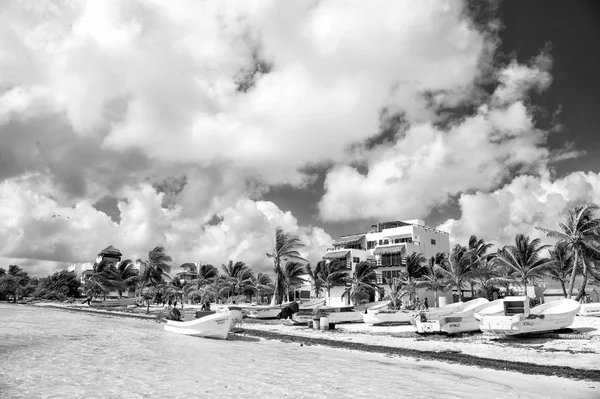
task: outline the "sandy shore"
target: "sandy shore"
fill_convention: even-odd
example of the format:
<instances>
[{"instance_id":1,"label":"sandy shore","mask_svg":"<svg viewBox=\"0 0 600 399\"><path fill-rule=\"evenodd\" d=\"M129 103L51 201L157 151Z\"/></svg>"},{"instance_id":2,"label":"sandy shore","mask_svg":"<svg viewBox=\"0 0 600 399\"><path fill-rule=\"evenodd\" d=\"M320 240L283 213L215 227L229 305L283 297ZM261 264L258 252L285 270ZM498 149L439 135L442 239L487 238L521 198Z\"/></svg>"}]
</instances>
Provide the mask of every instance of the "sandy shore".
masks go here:
<instances>
[{"instance_id":1,"label":"sandy shore","mask_svg":"<svg viewBox=\"0 0 600 399\"><path fill-rule=\"evenodd\" d=\"M267 339L271 339L303 345L320 345L335 348L343 348L420 359L436 360L501 370L511 370L526 374L533 374L600 381L600 318L577 317L570 333L558 335L554 338L496 338L480 334L465 334L459 337L450 337L442 335L433 335L423 336L416 334L413 326L374 327L362 323L338 324L333 331L316 331L303 326L292 326L289 321L245 319L241 327L244 331L244 335ZM74 304L38 303L33 306L49 306L66 310L88 312L106 316L131 317L156 321L157 315L165 309L161 307L150 307L151 313L147 316L146 308L116 309L107 310L91 308L86 305ZM200 308L186 305L184 310Z\"/></svg>"}]
</instances>

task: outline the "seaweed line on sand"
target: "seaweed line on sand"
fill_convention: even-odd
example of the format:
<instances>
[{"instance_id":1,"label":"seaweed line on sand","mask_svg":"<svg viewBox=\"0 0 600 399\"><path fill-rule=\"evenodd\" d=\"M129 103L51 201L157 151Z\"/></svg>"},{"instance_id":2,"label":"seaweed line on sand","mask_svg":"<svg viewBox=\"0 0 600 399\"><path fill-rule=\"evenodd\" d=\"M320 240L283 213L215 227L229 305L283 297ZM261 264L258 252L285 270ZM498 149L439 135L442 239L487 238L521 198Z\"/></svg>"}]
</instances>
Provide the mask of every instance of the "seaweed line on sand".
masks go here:
<instances>
[{"instance_id":1,"label":"seaweed line on sand","mask_svg":"<svg viewBox=\"0 0 600 399\"><path fill-rule=\"evenodd\" d=\"M429 351L359 343L312 337L303 337L287 334L244 328L243 334L259 338L271 340L278 340L283 342L318 345L339 349L344 349L414 358L424 360L432 360L498 370L518 372L524 374L554 376L577 380L584 380L600 382L600 370L577 369L565 366L551 366L522 362L479 357L452 351Z\"/></svg>"}]
</instances>

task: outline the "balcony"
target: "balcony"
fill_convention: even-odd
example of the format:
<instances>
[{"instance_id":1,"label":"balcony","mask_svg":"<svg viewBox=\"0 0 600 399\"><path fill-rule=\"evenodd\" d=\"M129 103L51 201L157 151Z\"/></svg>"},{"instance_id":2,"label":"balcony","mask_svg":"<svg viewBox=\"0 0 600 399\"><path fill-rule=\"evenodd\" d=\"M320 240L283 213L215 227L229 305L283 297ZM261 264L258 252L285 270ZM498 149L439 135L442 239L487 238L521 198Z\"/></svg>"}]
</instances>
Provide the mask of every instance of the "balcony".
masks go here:
<instances>
[{"instance_id":1,"label":"balcony","mask_svg":"<svg viewBox=\"0 0 600 399\"><path fill-rule=\"evenodd\" d=\"M371 261L375 267L379 268L380 267L405 267L406 265L406 258L395 257L390 259L384 258L379 259L375 260L371 260Z\"/></svg>"}]
</instances>

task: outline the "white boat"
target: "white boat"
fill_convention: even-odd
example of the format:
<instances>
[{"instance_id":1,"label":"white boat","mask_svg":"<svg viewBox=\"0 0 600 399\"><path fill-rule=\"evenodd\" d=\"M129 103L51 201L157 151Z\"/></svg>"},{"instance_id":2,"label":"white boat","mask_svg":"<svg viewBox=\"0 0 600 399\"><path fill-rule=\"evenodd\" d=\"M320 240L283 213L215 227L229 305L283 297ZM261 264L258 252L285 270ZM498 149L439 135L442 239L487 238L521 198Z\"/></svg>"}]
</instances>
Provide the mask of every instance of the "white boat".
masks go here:
<instances>
[{"instance_id":1,"label":"white boat","mask_svg":"<svg viewBox=\"0 0 600 399\"><path fill-rule=\"evenodd\" d=\"M453 334L479 330L479 322L474 315L476 310L480 310L490 306L490 302L484 298L477 298L470 301L453 304L426 312L422 312L414 319L417 332L422 333L444 333Z\"/></svg>"},{"instance_id":2,"label":"white boat","mask_svg":"<svg viewBox=\"0 0 600 399\"><path fill-rule=\"evenodd\" d=\"M330 322L335 324L344 323L363 322L363 318L360 311L356 311L352 305L347 306L332 307L318 306L311 309L309 308L299 309L299 311L293 315L292 320L294 324L305 324L309 321L313 321L319 313L321 317L328 317Z\"/></svg>"},{"instance_id":3,"label":"white boat","mask_svg":"<svg viewBox=\"0 0 600 399\"><path fill-rule=\"evenodd\" d=\"M581 316L588 317L593 316L600 317L600 303L585 303L587 304L582 304L580 305L580 309L578 315Z\"/></svg>"},{"instance_id":4,"label":"white boat","mask_svg":"<svg viewBox=\"0 0 600 399\"><path fill-rule=\"evenodd\" d=\"M136 304L138 299L136 298L122 298L124 299L108 300L94 300L89 303L89 306L95 308L123 307L131 306Z\"/></svg>"},{"instance_id":5,"label":"white boat","mask_svg":"<svg viewBox=\"0 0 600 399\"><path fill-rule=\"evenodd\" d=\"M280 312L291 303L285 303L280 305L270 306L247 306L243 307L244 311L247 312L247 317L251 318L260 319L275 319Z\"/></svg>"},{"instance_id":6,"label":"white boat","mask_svg":"<svg viewBox=\"0 0 600 399\"><path fill-rule=\"evenodd\" d=\"M240 310L235 309L231 310L219 311L213 314L200 318L184 322L168 320L164 328L167 331L173 332L178 334L217 339L226 339L229 332L233 329L234 325L242 319L242 315Z\"/></svg>"},{"instance_id":7,"label":"white boat","mask_svg":"<svg viewBox=\"0 0 600 399\"><path fill-rule=\"evenodd\" d=\"M393 310L389 309L389 301L369 308L362 314L364 323L375 326L393 325L406 324L411 323L412 318L416 312L408 310Z\"/></svg>"},{"instance_id":8,"label":"white boat","mask_svg":"<svg viewBox=\"0 0 600 399\"><path fill-rule=\"evenodd\" d=\"M569 299L562 299L537 306L529 310L529 298L525 297L506 297L503 301L503 309L501 314L491 315L485 315L476 313L475 316L480 322L480 329L485 333L490 333L498 335L515 335L531 333L547 332L561 329L567 327L573 323L575 316L580 309L579 302Z\"/></svg>"}]
</instances>

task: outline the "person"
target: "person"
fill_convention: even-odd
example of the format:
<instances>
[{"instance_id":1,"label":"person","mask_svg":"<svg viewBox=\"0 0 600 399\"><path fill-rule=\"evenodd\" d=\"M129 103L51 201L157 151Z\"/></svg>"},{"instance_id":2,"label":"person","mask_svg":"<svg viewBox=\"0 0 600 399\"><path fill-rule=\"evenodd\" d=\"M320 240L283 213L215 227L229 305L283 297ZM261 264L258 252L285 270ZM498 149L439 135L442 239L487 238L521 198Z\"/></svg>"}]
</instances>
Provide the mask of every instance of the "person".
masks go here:
<instances>
[{"instance_id":1,"label":"person","mask_svg":"<svg viewBox=\"0 0 600 399\"><path fill-rule=\"evenodd\" d=\"M428 302L428 298L426 297L424 301L425 310L428 310L429 306Z\"/></svg>"}]
</instances>

